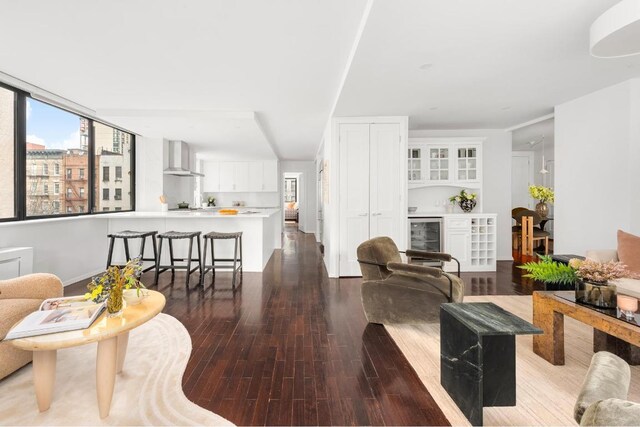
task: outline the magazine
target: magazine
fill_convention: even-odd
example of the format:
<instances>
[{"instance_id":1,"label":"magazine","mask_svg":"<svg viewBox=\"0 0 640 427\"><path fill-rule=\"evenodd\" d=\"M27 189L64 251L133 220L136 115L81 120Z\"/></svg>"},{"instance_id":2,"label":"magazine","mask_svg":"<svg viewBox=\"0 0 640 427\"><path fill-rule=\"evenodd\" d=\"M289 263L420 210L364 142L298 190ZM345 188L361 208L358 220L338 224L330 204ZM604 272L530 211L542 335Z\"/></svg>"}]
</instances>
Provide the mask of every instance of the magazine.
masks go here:
<instances>
[{"instance_id":1,"label":"magazine","mask_svg":"<svg viewBox=\"0 0 640 427\"><path fill-rule=\"evenodd\" d=\"M33 336L88 328L100 315L106 307L106 303L95 303L81 296L71 297L53 298L45 300L41 305L37 311L30 314L8 332L5 339L8 340Z\"/></svg>"}]
</instances>

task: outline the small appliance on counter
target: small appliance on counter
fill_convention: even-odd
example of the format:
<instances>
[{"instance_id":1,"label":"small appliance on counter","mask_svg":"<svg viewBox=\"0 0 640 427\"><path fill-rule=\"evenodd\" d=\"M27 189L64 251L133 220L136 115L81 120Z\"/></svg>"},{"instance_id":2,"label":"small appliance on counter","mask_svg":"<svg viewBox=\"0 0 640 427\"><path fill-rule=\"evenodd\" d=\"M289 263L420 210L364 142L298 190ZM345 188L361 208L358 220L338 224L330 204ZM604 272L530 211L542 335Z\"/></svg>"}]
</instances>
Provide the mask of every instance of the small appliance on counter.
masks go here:
<instances>
[{"instance_id":1,"label":"small appliance on counter","mask_svg":"<svg viewBox=\"0 0 640 427\"><path fill-rule=\"evenodd\" d=\"M183 201L183 202L177 204L178 209L189 209L189 203Z\"/></svg>"}]
</instances>

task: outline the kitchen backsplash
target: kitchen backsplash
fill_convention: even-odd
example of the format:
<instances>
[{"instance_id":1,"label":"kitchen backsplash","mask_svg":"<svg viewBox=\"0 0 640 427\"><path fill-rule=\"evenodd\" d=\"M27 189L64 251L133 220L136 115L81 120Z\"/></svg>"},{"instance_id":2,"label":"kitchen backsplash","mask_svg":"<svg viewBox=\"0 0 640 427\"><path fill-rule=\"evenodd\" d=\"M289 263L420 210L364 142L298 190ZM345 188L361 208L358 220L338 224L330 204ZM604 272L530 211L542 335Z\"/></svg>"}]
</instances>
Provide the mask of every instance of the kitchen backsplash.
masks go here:
<instances>
[{"instance_id":1,"label":"kitchen backsplash","mask_svg":"<svg viewBox=\"0 0 640 427\"><path fill-rule=\"evenodd\" d=\"M280 205L279 193L275 192L257 193L253 193L249 192L245 193L233 192L235 193L203 193L204 199L204 204L206 207L207 199L210 195L216 198L216 206L220 206L227 207L232 206L233 201L243 201L245 206L252 207L274 207Z\"/></svg>"}]
</instances>

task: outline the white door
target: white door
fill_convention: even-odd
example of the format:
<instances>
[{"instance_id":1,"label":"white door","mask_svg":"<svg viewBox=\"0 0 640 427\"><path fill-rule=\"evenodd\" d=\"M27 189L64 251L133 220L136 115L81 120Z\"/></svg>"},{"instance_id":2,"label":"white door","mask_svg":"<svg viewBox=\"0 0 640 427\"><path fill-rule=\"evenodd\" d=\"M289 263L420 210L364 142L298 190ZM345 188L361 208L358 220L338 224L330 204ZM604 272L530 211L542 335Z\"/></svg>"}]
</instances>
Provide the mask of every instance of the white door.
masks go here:
<instances>
[{"instance_id":1,"label":"white door","mask_svg":"<svg viewBox=\"0 0 640 427\"><path fill-rule=\"evenodd\" d=\"M399 234L405 230L400 230L402 222L399 217L401 196L398 191L400 175L399 167L402 161L401 157L400 130L399 124L370 124L370 131L370 215L370 238L381 236L387 236L393 239L398 245L405 240Z\"/></svg>"},{"instance_id":2,"label":"white door","mask_svg":"<svg viewBox=\"0 0 640 427\"><path fill-rule=\"evenodd\" d=\"M263 164L263 186L262 191L274 192L278 191L278 161L264 161Z\"/></svg>"},{"instance_id":3,"label":"white door","mask_svg":"<svg viewBox=\"0 0 640 427\"><path fill-rule=\"evenodd\" d=\"M241 192L245 192L249 191L249 162L235 162L234 173L234 191Z\"/></svg>"},{"instance_id":4,"label":"white door","mask_svg":"<svg viewBox=\"0 0 640 427\"><path fill-rule=\"evenodd\" d=\"M511 187L511 204L512 208L519 207L533 208L533 200L530 196L528 190L529 185L533 184L533 152L512 152Z\"/></svg>"},{"instance_id":5,"label":"white door","mask_svg":"<svg viewBox=\"0 0 640 427\"><path fill-rule=\"evenodd\" d=\"M357 260L357 247L363 242L369 239L369 207L370 186L369 177L369 124L340 124L339 129L339 187L340 225L339 276L360 276L361 272Z\"/></svg>"},{"instance_id":6,"label":"white door","mask_svg":"<svg viewBox=\"0 0 640 427\"><path fill-rule=\"evenodd\" d=\"M264 184L263 183L263 161L253 161L248 163L248 183L249 191L254 192L259 192L263 191Z\"/></svg>"},{"instance_id":7,"label":"white door","mask_svg":"<svg viewBox=\"0 0 640 427\"><path fill-rule=\"evenodd\" d=\"M235 166L234 162L221 162L219 171L220 177L220 192L230 192L235 191Z\"/></svg>"},{"instance_id":8,"label":"white door","mask_svg":"<svg viewBox=\"0 0 640 427\"><path fill-rule=\"evenodd\" d=\"M447 229L445 233L445 252L456 258L460 263L463 271L470 265L471 251L471 231L462 229L453 229L451 230ZM445 268L445 270L450 271L457 270L457 264L450 262Z\"/></svg>"},{"instance_id":9,"label":"white door","mask_svg":"<svg viewBox=\"0 0 640 427\"><path fill-rule=\"evenodd\" d=\"M204 176L202 182L202 192L216 192L220 191L220 162L214 161L204 161L203 164L203 172Z\"/></svg>"}]
</instances>

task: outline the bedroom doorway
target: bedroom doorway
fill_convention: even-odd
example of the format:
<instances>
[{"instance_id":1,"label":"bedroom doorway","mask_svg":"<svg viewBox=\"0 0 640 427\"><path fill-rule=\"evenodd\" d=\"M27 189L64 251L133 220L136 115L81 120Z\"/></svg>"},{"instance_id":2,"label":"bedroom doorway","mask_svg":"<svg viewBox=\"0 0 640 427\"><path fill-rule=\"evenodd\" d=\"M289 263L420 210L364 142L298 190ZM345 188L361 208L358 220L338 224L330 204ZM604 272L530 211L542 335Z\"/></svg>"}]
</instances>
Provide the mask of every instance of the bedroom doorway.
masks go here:
<instances>
[{"instance_id":1,"label":"bedroom doorway","mask_svg":"<svg viewBox=\"0 0 640 427\"><path fill-rule=\"evenodd\" d=\"M284 222L285 226L299 228L301 215L301 191L302 187L301 183L302 177L302 173L288 172L284 174L283 197Z\"/></svg>"}]
</instances>

